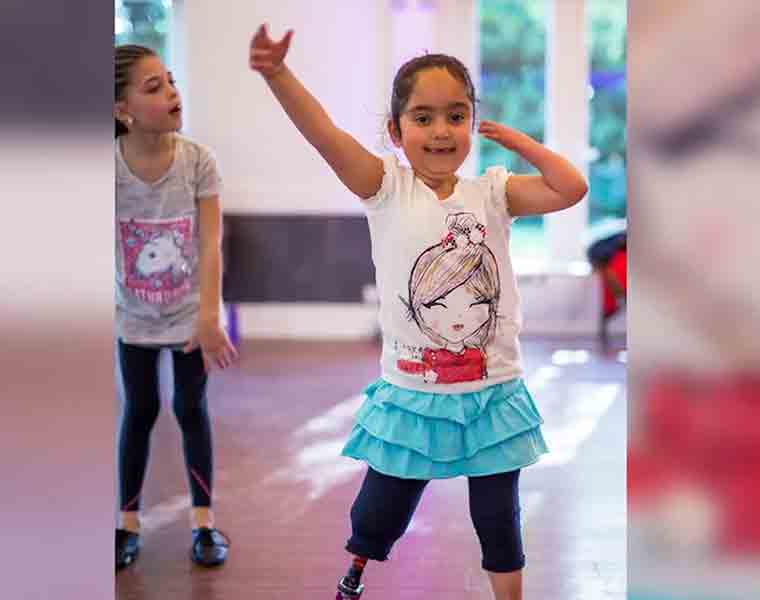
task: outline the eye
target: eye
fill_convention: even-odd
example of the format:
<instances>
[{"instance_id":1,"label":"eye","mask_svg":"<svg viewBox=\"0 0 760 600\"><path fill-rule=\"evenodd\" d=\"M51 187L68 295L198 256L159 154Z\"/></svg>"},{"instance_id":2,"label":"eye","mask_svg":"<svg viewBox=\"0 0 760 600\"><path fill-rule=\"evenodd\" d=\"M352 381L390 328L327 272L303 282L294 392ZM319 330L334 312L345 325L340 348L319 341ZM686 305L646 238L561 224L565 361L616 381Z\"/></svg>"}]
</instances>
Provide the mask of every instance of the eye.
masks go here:
<instances>
[{"instance_id":1,"label":"eye","mask_svg":"<svg viewBox=\"0 0 760 600\"><path fill-rule=\"evenodd\" d=\"M465 113L461 112L457 112L459 113L452 113L449 117L451 121L452 122L456 124L460 124L466 121L466 117Z\"/></svg>"},{"instance_id":2,"label":"eye","mask_svg":"<svg viewBox=\"0 0 760 600\"><path fill-rule=\"evenodd\" d=\"M439 300L435 300L431 302L426 304L422 305L429 309L430 309L435 306L438 306L444 308L449 308L444 303Z\"/></svg>"},{"instance_id":3,"label":"eye","mask_svg":"<svg viewBox=\"0 0 760 600\"><path fill-rule=\"evenodd\" d=\"M470 304L470 308L481 305L488 305L491 303L490 300L486 299L481 299Z\"/></svg>"},{"instance_id":4,"label":"eye","mask_svg":"<svg viewBox=\"0 0 760 600\"><path fill-rule=\"evenodd\" d=\"M418 124L419 125L425 125L429 124L431 120L429 115L418 115L414 117L414 122Z\"/></svg>"}]
</instances>

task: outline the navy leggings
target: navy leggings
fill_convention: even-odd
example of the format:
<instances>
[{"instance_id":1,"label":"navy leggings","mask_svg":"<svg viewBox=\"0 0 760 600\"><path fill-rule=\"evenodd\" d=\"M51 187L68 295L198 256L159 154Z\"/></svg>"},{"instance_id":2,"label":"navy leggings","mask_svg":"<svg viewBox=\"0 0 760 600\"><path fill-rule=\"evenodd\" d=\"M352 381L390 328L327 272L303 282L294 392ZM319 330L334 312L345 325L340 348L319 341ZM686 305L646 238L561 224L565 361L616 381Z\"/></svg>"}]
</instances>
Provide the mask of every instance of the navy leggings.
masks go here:
<instances>
[{"instance_id":1,"label":"navy leggings","mask_svg":"<svg viewBox=\"0 0 760 600\"><path fill-rule=\"evenodd\" d=\"M120 506L122 511L135 511L140 508L141 494L149 453L151 432L160 411L159 381L158 370L159 348L129 345L118 341L119 359L124 391L124 406L119 438L119 466ZM174 382L173 409L182 432L184 453L192 499L192 505L196 507L207 507L211 506L212 484L212 442L206 395L207 379L200 349L186 354L180 350L172 350Z\"/></svg>"},{"instance_id":2,"label":"navy leggings","mask_svg":"<svg viewBox=\"0 0 760 600\"><path fill-rule=\"evenodd\" d=\"M352 535L345 548L353 554L380 561L386 560L393 545L406 531L428 480L404 479L386 475L369 468L351 511ZM510 572L522 569L525 565L520 524L520 513L518 487L520 470L493 475L468 478L470 514L482 548L482 565L485 570L493 572Z\"/></svg>"}]
</instances>

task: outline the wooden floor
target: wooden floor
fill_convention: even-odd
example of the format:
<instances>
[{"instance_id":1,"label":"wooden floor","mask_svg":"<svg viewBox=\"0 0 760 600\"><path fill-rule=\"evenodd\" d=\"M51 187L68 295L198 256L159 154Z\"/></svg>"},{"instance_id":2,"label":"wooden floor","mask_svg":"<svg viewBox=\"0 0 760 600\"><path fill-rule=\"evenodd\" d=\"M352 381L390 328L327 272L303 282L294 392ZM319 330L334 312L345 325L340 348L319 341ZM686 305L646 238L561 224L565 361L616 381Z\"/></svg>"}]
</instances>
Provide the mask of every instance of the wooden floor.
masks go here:
<instances>
[{"instance_id":1,"label":"wooden floor","mask_svg":"<svg viewBox=\"0 0 760 600\"><path fill-rule=\"evenodd\" d=\"M189 505L178 431L170 411L164 409L154 432L150 467L145 486L143 527L144 546L139 561L115 577L118 600L263 600L268 599L333 600L336 580L344 573L349 557L343 549L349 530L348 511L363 477L363 464L339 456L365 384L378 376L379 347L372 343L256 342L244 344L239 365L213 377L210 392L216 462L215 505L217 524L232 540L228 564L214 571L193 566L188 557L190 542ZM527 383L546 422L544 432L552 451L538 464L526 469L520 479L526 561L525 600L622 600L625 596L625 462L626 430L625 353L618 348L602 350L591 340L523 340ZM434 481L427 489L412 524L386 563L371 562L365 572L366 600L392 599L483 600L492 598L467 508L465 479Z\"/></svg>"}]
</instances>

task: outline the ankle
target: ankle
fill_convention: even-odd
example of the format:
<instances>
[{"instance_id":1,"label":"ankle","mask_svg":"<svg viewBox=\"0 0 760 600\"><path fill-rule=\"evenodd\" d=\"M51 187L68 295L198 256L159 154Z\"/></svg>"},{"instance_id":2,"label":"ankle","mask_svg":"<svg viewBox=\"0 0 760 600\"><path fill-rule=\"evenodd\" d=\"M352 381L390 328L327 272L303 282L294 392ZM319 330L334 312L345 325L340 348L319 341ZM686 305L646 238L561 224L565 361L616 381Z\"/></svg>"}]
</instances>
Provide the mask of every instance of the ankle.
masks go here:
<instances>
[{"instance_id":1,"label":"ankle","mask_svg":"<svg viewBox=\"0 0 760 600\"><path fill-rule=\"evenodd\" d=\"M364 569L369 559L358 556L354 556L351 564L346 574L345 578L354 588L359 586Z\"/></svg>"},{"instance_id":2,"label":"ankle","mask_svg":"<svg viewBox=\"0 0 760 600\"><path fill-rule=\"evenodd\" d=\"M139 512L135 511L122 511L120 514L119 528L135 533L139 533L140 529Z\"/></svg>"},{"instance_id":3,"label":"ankle","mask_svg":"<svg viewBox=\"0 0 760 600\"><path fill-rule=\"evenodd\" d=\"M191 524L193 529L206 528L210 529L214 528L214 516L212 510L208 507L193 507L191 511Z\"/></svg>"}]
</instances>

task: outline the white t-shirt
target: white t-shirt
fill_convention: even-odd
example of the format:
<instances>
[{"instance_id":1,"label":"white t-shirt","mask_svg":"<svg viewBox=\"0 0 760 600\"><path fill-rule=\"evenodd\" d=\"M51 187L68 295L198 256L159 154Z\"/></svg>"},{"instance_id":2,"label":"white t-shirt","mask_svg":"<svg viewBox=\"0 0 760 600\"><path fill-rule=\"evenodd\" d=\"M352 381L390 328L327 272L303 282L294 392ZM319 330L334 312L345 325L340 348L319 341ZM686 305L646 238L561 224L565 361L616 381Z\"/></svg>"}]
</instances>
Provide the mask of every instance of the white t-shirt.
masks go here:
<instances>
[{"instance_id":1,"label":"white t-shirt","mask_svg":"<svg viewBox=\"0 0 760 600\"><path fill-rule=\"evenodd\" d=\"M149 184L142 181L130 171L122 155L118 137L116 141L116 316L116 335L126 343L167 345L187 342L192 335L200 306L200 276L197 268L199 255L198 202L220 194L221 181L214 158L206 147L175 133L175 152L173 164L158 181Z\"/></svg>"},{"instance_id":2,"label":"white t-shirt","mask_svg":"<svg viewBox=\"0 0 760 600\"><path fill-rule=\"evenodd\" d=\"M522 376L521 356L518 338L521 322L518 292L509 254L509 236L512 219L507 208L505 186L510 174L502 167L493 167L476 179L459 179L452 195L443 201L392 154L383 158L385 173L380 190L365 203L372 243L372 253L380 302L380 323L383 334L382 377L391 383L409 389L437 393L459 393L473 391Z\"/></svg>"}]
</instances>

